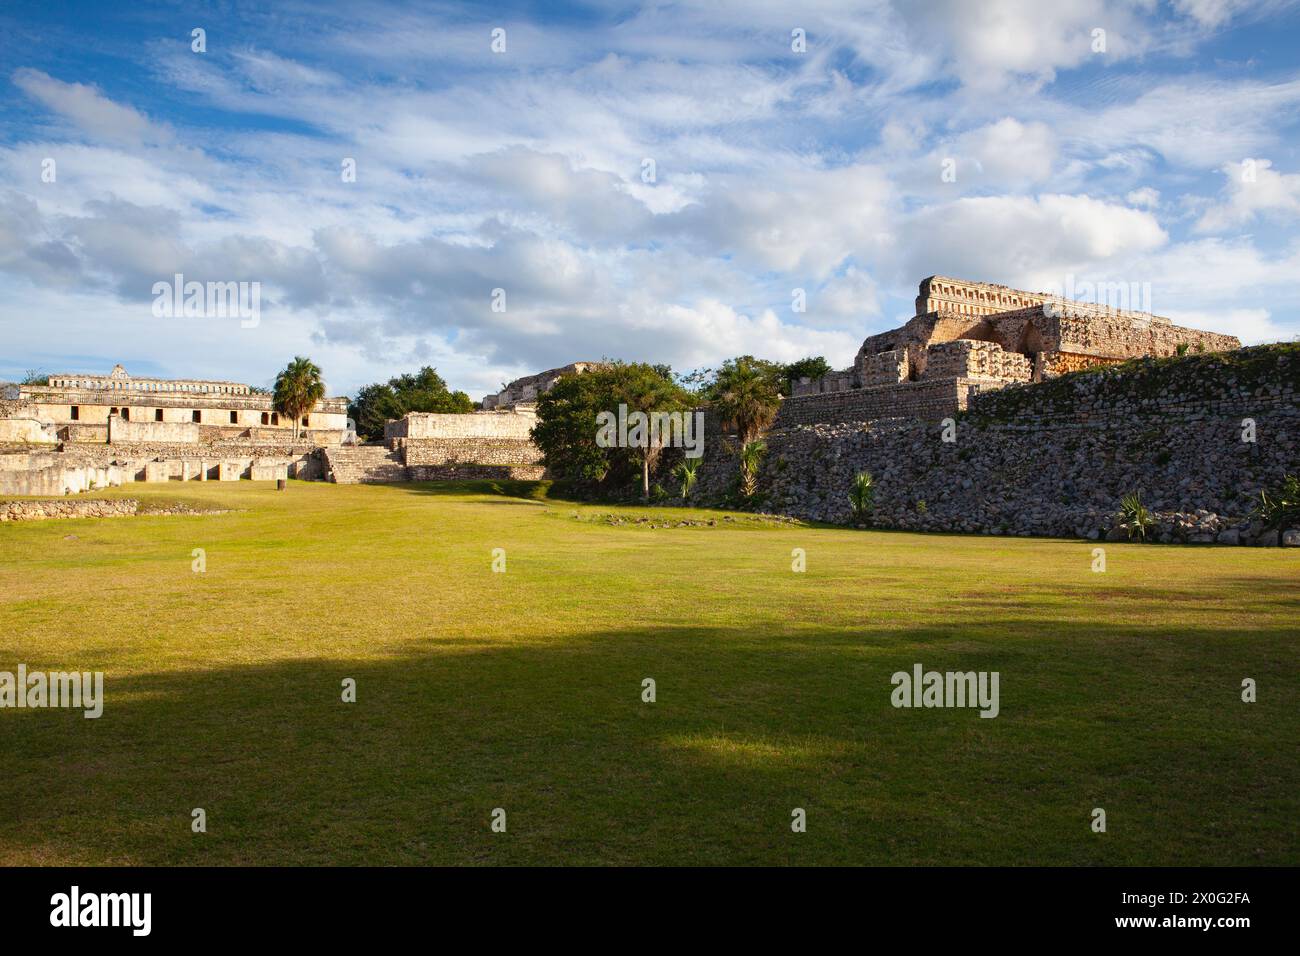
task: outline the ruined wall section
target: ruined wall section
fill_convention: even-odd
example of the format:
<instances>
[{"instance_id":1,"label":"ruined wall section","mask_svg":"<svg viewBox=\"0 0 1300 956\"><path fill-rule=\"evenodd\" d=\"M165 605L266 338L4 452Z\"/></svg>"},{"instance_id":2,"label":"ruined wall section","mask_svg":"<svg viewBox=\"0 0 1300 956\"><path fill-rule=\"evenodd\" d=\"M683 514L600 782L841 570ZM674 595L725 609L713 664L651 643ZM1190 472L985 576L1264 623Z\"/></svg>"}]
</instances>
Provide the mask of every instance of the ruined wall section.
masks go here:
<instances>
[{"instance_id":1,"label":"ruined wall section","mask_svg":"<svg viewBox=\"0 0 1300 956\"><path fill-rule=\"evenodd\" d=\"M531 430L538 420L533 406L517 406L510 410L461 414L412 413L386 426L385 435L388 446L400 454L408 468L452 466L536 466L542 462L542 452L531 440Z\"/></svg>"},{"instance_id":2,"label":"ruined wall section","mask_svg":"<svg viewBox=\"0 0 1300 956\"><path fill-rule=\"evenodd\" d=\"M769 433L754 508L819 521L851 523L850 484L859 471L871 472L877 485L872 525L907 530L1097 538L1118 536L1116 514L1122 496L1136 492L1158 520L1154 538L1168 542L1277 544L1282 537L1253 521L1250 514L1262 489L1278 487L1286 474L1300 474L1300 345L1284 344L1217 354L1141 360L1033 384L1015 385L974 395L970 410L956 420L955 441L945 443L941 425L918 419L845 420L779 427ZM701 469L696 504L722 503L735 484L735 456L710 448Z\"/></svg>"},{"instance_id":3,"label":"ruined wall section","mask_svg":"<svg viewBox=\"0 0 1300 956\"><path fill-rule=\"evenodd\" d=\"M981 384L963 380L950 379L928 382L918 382L872 388L859 388L833 393L791 397L782 402L775 423L775 427L840 422L858 422L891 417L915 417L928 420L939 420L965 408L973 385L977 391Z\"/></svg>"}]
</instances>

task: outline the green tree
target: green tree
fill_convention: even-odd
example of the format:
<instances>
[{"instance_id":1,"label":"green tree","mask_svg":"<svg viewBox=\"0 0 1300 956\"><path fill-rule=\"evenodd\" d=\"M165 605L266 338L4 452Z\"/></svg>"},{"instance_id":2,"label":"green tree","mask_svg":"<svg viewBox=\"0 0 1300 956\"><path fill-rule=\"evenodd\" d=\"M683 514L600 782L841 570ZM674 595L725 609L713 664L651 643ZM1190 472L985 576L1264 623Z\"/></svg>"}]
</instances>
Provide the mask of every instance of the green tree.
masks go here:
<instances>
[{"instance_id":1,"label":"green tree","mask_svg":"<svg viewBox=\"0 0 1300 956\"><path fill-rule=\"evenodd\" d=\"M298 438L301 419L325 396L325 389L320 369L306 357L296 356L276 378L273 391L273 403L276 410L292 418L294 425L294 440Z\"/></svg>"},{"instance_id":2,"label":"green tree","mask_svg":"<svg viewBox=\"0 0 1300 956\"><path fill-rule=\"evenodd\" d=\"M742 447L752 442L774 419L779 408L784 371L784 366L747 356L725 362L706 394L722 416L725 425L736 430Z\"/></svg>"},{"instance_id":3,"label":"green tree","mask_svg":"<svg viewBox=\"0 0 1300 956\"><path fill-rule=\"evenodd\" d=\"M450 391L444 379L431 367L423 367L416 373L399 375L384 383L376 383L362 387L349 405L349 415L355 423L358 435L368 439L382 439L386 421L401 418L409 412L468 413L473 411L475 405L464 391Z\"/></svg>"},{"instance_id":4,"label":"green tree","mask_svg":"<svg viewBox=\"0 0 1300 956\"><path fill-rule=\"evenodd\" d=\"M830 373L832 369L824 357L818 356L816 357L808 357L792 363L785 365L783 370L785 386L783 392L787 395L792 394L794 385L802 378L806 377L813 381Z\"/></svg>"},{"instance_id":5,"label":"green tree","mask_svg":"<svg viewBox=\"0 0 1300 956\"><path fill-rule=\"evenodd\" d=\"M647 416L687 411L690 406L689 395L659 368L633 363L613 367L617 383L615 396L619 405L626 405L628 415L639 411ZM630 449L641 465L643 498L649 501L650 493L649 475L660 457L667 437L661 433L654 436L645 432L642 440ZM617 405L610 411L617 412Z\"/></svg>"},{"instance_id":6,"label":"green tree","mask_svg":"<svg viewBox=\"0 0 1300 956\"><path fill-rule=\"evenodd\" d=\"M532 430L532 439L542 451L548 469L558 475L618 486L640 471L643 497L650 497L649 474L662 453L664 436L660 433L658 442L652 442L645 429L628 428L628 446L597 439L602 433L602 423L618 416L621 405L628 417L637 412L652 415L687 411L691 406L690 395L670 378L665 369L641 363L611 362L607 367L592 369L581 375L566 375L538 399L538 422Z\"/></svg>"}]
</instances>

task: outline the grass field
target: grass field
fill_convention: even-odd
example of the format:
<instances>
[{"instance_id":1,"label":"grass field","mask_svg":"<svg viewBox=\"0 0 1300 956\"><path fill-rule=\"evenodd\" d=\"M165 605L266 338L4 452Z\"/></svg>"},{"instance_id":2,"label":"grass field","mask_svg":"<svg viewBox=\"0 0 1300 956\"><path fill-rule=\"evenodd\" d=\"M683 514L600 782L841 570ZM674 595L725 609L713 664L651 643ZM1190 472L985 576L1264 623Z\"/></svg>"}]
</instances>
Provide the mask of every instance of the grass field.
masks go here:
<instances>
[{"instance_id":1,"label":"grass field","mask_svg":"<svg viewBox=\"0 0 1300 956\"><path fill-rule=\"evenodd\" d=\"M1300 552L1106 544L1106 573L1092 573L1092 542L915 535L721 521L714 527L657 528L574 519L611 510L546 499L544 487L341 486L291 482L287 493L247 483L131 486L111 494L232 509L222 514L0 524L0 670L104 670L107 704L98 721L69 710L0 710L0 864L1300 864ZM970 709L894 709L890 675L920 662L926 669L1000 672L1000 717L986 720ZM208 833L190 832L194 807L206 809ZM1241 702L1244 677L1258 681L1258 703ZM792 808L807 810L807 833L791 832ZM1092 808L1107 810L1107 833L1090 830ZM507 810L507 832L489 830L494 807ZM806 549L807 572L791 572L792 548ZM341 681L357 680L357 703L341 702ZM492 548L506 549L507 572L492 573ZM641 702L644 677L656 680L657 701ZM206 551L206 572L191 571L194 548Z\"/></svg>"}]
</instances>

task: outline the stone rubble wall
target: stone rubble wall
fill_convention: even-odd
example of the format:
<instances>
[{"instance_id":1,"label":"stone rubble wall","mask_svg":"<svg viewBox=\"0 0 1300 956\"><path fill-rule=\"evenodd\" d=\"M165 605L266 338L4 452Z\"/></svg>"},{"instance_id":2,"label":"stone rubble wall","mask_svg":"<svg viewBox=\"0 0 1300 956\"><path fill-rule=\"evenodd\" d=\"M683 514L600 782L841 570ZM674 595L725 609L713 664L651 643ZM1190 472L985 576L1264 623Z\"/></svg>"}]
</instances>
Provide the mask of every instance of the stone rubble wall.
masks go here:
<instances>
[{"instance_id":1,"label":"stone rubble wall","mask_svg":"<svg viewBox=\"0 0 1300 956\"><path fill-rule=\"evenodd\" d=\"M137 513L138 501L134 499L76 499L71 500L37 501L0 501L0 522L67 518L132 516Z\"/></svg>"},{"instance_id":2,"label":"stone rubble wall","mask_svg":"<svg viewBox=\"0 0 1300 956\"><path fill-rule=\"evenodd\" d=\"M776 421L778 427L824 423L871 420L889 416L912 416L929 420L938 420L966 407L971 388L996 387L995 383L976 383L963 379L947 379L927 382L909 382L896 385L854 389L830 393L791 397L782 402Z\"/></svg>"},{"instance_id":3,"label":"stone rubble wall","mask_svg":"<svg viewBox=\"0 0 1300 956\"><path fill-rule=\"evenodd\" d=\"M957 418L955 442L943 442L941 424L910 419L784 425L771 431L753 508L817 521L852 523L849 489L855 473L869 471L877 484L871 525L908 530L1118 539L1115 516L1122 496L1135 491L1159 521L1153 538L1165 542L1274 544L1300 535L1265 531L1250 515L1262 489L1278 487L1285 475L1300 473L1300 345L1247 348L1234 353L1136 362L978 395L970 411ZM702 468L693 504L720 503L733 494L739 468L732 450L711 445ZM1245 418L1254 420L1255 442L1242 441ZM663 471L659 479L669 488L673 479Z\"/></svg>"}]
</instances>

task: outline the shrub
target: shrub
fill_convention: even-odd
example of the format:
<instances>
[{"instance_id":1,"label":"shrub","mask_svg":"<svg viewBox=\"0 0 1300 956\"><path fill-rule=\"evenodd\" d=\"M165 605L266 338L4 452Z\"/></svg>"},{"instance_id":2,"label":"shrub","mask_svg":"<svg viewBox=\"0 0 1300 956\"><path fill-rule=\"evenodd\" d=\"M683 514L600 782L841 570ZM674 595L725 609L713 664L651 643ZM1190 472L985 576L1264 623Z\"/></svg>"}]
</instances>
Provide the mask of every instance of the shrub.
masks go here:
<instances>
[{"instance_id":1,"label":"shrub","mask_svg":"<svg viewBox=\"0 0 1300 956\"><path fill-rule=\"evenodd\" d=\"M670 496L661 483L655 482L650 490L650 498L654 501L662 501Z\"/></svg>"},{"instance_id":2,"label":"shrub","mask_svg":"<svg viewBox=\"0 0 1300 956\"><path fill-rule=\"evenodd\" d=\"M1122 498L1118 526L1127 530L1129 539L1133 538L1135 531L1145 542L1148 529L1155 525L1155 518L1141 501L1137 493L1129 493Z\"/></svg>"},{"instance_id":3,"label":"shrub","mask_svg":"<svg viewBox=\"0 0 1300 956\"><path fill-rule=\"evenodd\" d=\"M701 459L685 457L678 463L672 474L681 481L681 498L685 501L689 496L697 479L698 469Z\"/></svg>"},{"instance_id":4,"label":"shrub","mask_svg":"<svg viewBox=\"0 0 1300 956\"><path fill-rule=\"evenodd\" d=\"M859 472L854 477L850 487L849 499L853 509L855 520L860 521L864 520L874 505L874 480L870 472Z\"/></svg>"},{"instance_id":5,"label":"shrub","mask_svg":"<svg viewBox=\"0 0 1300 956\"><path fill-rule=\"evenodd\" d=\"M1286 475L1276 491L1263 490L1260 494L1260 499L1254 510L1254 515L1263 522L1267 530L1278 529L1300 524L1300 477L1293 475Z\"/></svg>"}]
</instances>

